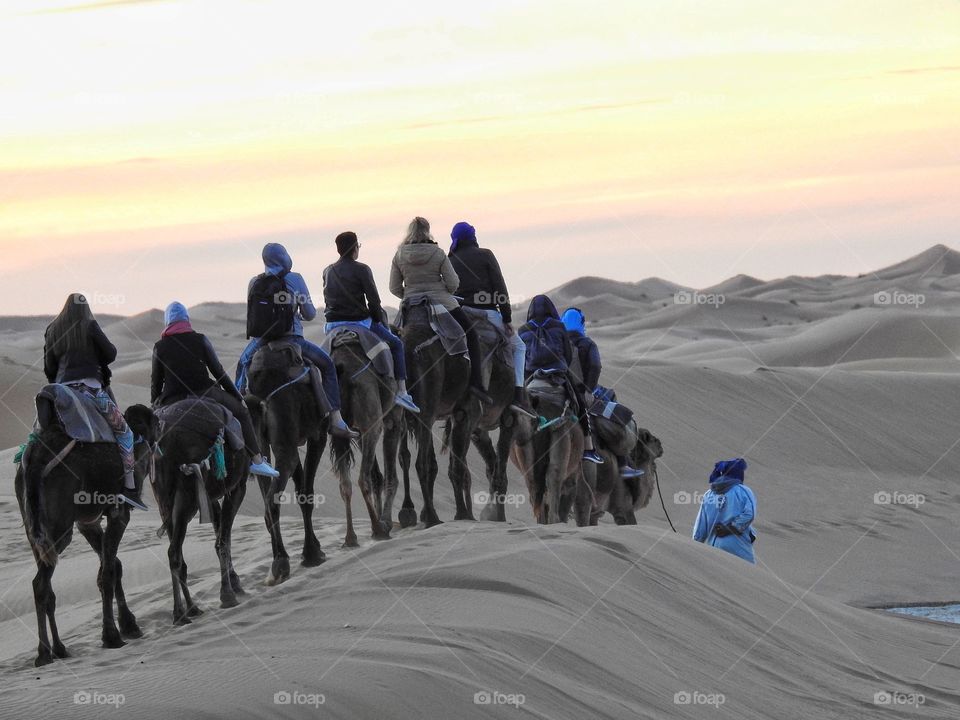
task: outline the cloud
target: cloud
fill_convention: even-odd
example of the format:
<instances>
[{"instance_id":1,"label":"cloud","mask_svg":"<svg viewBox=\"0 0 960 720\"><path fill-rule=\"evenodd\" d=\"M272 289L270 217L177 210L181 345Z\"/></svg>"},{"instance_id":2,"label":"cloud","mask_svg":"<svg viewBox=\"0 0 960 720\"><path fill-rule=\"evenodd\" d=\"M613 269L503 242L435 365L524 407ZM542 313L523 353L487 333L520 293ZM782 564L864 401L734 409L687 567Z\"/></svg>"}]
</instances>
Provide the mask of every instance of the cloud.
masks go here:
<instances>
[{"instance_id":1,"label":"cloud","mask_svg":"<svg viewBox=\"0 0 960 720\"><path fill-rule=\"evenodd\" d=\"M74 5L63 6L37 11L30 14L56 14L96 10L119 6L164 3L168 3L174 0L99 0L101 1Z\"/></svg>"},{"instance_id":2,"label":"cloud","mask_svg":"<svg viewBox=\"0 0 960 720\"><path fill-rule=\"evenodd\" d=\"M944 66L925 67L907 68L889 71L886 74L903 75L914 75L936 73L945 73L960 72L960 65Z\"/></svg>"}]
</instances>

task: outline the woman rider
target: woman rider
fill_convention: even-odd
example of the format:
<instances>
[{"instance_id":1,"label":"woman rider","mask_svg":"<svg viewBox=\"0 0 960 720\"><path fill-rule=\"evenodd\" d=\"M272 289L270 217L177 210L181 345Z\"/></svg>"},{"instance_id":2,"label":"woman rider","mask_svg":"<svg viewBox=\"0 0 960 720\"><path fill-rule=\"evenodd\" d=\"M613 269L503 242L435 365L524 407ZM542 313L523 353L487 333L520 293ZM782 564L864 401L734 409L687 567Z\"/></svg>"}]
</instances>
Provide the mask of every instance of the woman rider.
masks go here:
<instances>
[{"instance_id":1,"label":"woman rider","mask_svg":"<svg viewBox=\"0 0 960 720\"><path fill-rule=\"evenodd\" d=\"M92 398L97 408L115 434L123 466L124 478L122 500L136 509L147 510L136 487L134 475L134 437L115 401L108 392L110 375L109 364L116 360L117 350L104 334L83 295L75 292L69 296L60 313L46 329L44 341L44 371L48 382L64 384Z\"/></svg>"},{"instance_id":2,"label":"woman rider","mask_svg":"<svg viewBox=\"0 0 960 720\"><path fill-rule=\"evenodd\" d=\"M252 474L276 478L280 474L266 462L261 453L258 438L249 412L239 392L224 370L211 343L205 335L193 331L186 306L174 301L166 309L164 314L165 328L153 351L151 382L151 402L157 406L169 405L188 397L205 397L226 407L240 422L246 448L252 460L250 470Z\"/></svg>"},{"instance_id":3,"label":"woman rider","mask_svg":"<svg viewBox=\"0 0 960 720\"><path fill-rule=\"evenodd\" d=\"M390 284L390 292L405 302L414 296L427 296L432 303L443 305L465 331L471 367L470 391L484 404L492 404L492 400L484 389L482 379L482 353L477 335L453 293L457 291L460 280L447 255L438 245L431 234L429 222L421 217L417 217L410 223L406 234L392 261Z\"/></svg>"}]
</instances>

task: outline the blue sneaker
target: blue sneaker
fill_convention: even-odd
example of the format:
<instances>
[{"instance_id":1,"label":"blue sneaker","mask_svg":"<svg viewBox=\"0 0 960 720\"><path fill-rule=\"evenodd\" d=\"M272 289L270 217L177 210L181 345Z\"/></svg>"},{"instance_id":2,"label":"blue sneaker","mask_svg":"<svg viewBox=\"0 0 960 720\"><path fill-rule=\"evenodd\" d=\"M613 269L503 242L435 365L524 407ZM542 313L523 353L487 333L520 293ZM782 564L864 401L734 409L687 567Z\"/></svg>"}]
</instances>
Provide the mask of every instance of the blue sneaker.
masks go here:
<instances>
[{"instance_id":1,"label":"blue sneaker","mask_svg":"<svg viewBox=\"0 0 960 720\"><path fill-rule=\"evenodd\" d=\"M279 476L279 472L268 463L265 460L260 463L251 465L249 470L251 474L274 478Z\"/></svg>"},{"instance_id":2,"label":"blue sneaker","mask_svg":"<svg viewBox=\"0 0 960 720\"><path fill-rule=\"evenodd\" d=\"M594 450L589 450L584 452L583 457L584 461L593 463L599 465L605 464L603 458Z\"/></svg>"},{"instance_id":3,"label":"blue sneaker","mask_svg":"<svg viewBox=\"0 0 960 720\"><path fill-rule=\"evenodd\" d=\"M142 500L137 490L124 488L123 494L118 495L119 499L136 509L147 512L148 508Z\"/></svg>"},{"instance_id":4,"label":"blue sneaker","mask_svg":"<svg viewBox=\"0 0 960 720\"><path fill-rule=\"evenodd\" d=\"M420 408L415 403L412 397L409 393L398 393L395 397L395 404L400 406L413 413L420 413Z\"/></svg>"},{"instance_id":5,"label":"blue sneaker","mask_svg":"<svg viewBox=\"0 0 960 720\"><path fill-rule=\"evenodd\" d=\"M645 476L645 472L627 465L620 468L620 476L625 479L637 479Z\"/></svg>"}]
</instances>

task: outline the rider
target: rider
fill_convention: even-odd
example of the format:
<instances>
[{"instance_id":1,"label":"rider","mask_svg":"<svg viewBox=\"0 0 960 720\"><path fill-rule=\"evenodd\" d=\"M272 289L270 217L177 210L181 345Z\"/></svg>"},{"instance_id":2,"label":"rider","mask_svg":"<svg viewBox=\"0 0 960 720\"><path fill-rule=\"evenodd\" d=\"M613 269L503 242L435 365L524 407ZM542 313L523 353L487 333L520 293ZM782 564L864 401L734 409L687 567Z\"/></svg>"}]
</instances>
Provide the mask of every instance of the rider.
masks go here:
<instances>
[{"instance_id":1,"label":"rider","mask_svg":"<svg viewBox=\"0 0 960 720\"><path fill-rule=\"evenodd\" d=\"M93 315L86 298L81 294L75 293L70 295L58 316L46 328L44 340L44 372L48 382L64 384L91 397L115 435L123 466L124 478L123 492L119 497L134 508L147 510L136 487L135 477L134 436L108 388L111 374L109 366L117 357L117 349L107 338Z\"/></svg>"},{"instance_id":2,"label":"rider","mask_svg":"<svg viewBox=\"0 0 960 720\"><path fill-rule=\"evenodd\" d=\"M575 353L575 361L571 367L578 392L586 393L585 401L591 404L594 393L598 387L602 366L598 345L585 334L585 316L579 308L569 308L563 314L561 319ZM617 461L622 477L630 479L642 477L644 473L631 467L626 457L618 456Z\"/></svg>"},{"instance_id":3,"label":"rider","mask_svg":"<svg viewBox=\"0 0 960 720\"><path fill-rule=\"evenodd\" d=\"M151 402L156 406L169 405L188 397L206 397L227 408L240 422L246 448L252 459L251 474L277 478L280 474L266 462L261 453L258 438L249 412L239 392L224 370L208 337L193 330L186 307L178 302L172 302L164 313L165 328L153 351L151 382Z\"/></svg>"},{"instance_id":4,"label":"rider","mask_svg":"<svg viewBox=\"0 0 960 720\"><path fill-rule=\"evenodd\" d=\"M492 250L479 247L474 227L463 221L456 223L451 232L452 243L449 254L450 261L460 280L458 291L462 305L484 311L489 322L508 337L513 354L515 377L515 393L511 408L516 412L534 418L538 417L530 406L526 396L525 383L525 362L526 348L522 340L512 327L512 310L506 285L498 262Z\"/></svg>"},{"instance_id":5,"label":"rider","mask_svg":"<svg viewBox=\"0 0 960 720\"><path fill-rule=\"evenodd\" d=\"M527 347L526 370L530 377L538 370L547 372L562 373L567 380L568 387L572 384L570 377L570 367L573 361L573 347L553 302L545 295L539 295L534 297L530 304L526 324L520 328L520 334ZM584 460L597 464L603 464L603 459L596 451L590 422L582 393L570 388L571 398L576 406L577 416L584 433L585 445Z\"/></svg>"},{"instance_id":6,"label":"rider","mask_svg":"<svg viewBox=\"0 0 960 720\"><path fill-rule=\"evenodd\" d=\"M470 322L453 293L457 291L460 280L449 259L433 238L428 220L417 216L408 227L407 233L392 261L390 280L390 292L405 301L414 295L426 295L432 303L443 305L465 332L471 366L470 391L483 403L490 405L493 401L484 389L482 379L482 363L483 357L478 337Z\"/></svg>"},{"instance_id":7,"label":"rider","mask_svg":"<svg viewBox=\"0 0 960 720\"><path fill-rule=\"evenodd\" d=\"M282 277L291 303L295 305L293 327L284 337L298 344L304 358L312 364L321 374L324 392L331 407L330 433L334 436L349 439L356 439L360 435L348 427L341 415L339 387L335 368L331 359L321 348L305 339L301 322L314 320L317 312L302 274L292 272L292 260L284 246L277 243L268 243L263 247L262 256L266 274ZM248 370L255 354L264 343L260 338L252 338L243 352L238 363L236 385L242 395L246 390ZM248 287L248 293L258 278L254 277Z\"/></svg>"},{"instance_id":8,"label":"rider","mask_svg":"<svg viewBox=\"0 0 960 720\"><path fill-rule=\"evenodd\" d=\"M356 234L350 230L338 235L335 240L340 259L326 268L323 273L324 313L326 321L325 333L341 324L359 324L369 329L388 345L393 359L394 374L398 385L395 403L414 413L420 412L407 390L406 383L407 378L404 347L401 339L392 333L388 326L388 318L381 301L371 269L365 264L357 262L361 245Z\"/></svg>"}]
</instances>

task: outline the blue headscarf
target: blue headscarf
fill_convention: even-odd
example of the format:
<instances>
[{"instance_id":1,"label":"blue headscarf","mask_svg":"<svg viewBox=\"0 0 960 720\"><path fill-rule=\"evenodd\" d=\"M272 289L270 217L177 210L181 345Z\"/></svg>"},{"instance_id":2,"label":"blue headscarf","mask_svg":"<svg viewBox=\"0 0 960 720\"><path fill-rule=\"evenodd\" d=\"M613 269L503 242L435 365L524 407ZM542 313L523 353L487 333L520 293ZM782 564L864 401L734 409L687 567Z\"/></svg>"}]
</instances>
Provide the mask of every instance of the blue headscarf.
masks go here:
<instances>
[{"instance_id":1,"label":"blue headscarf","mask_svg":"<svg viewBox=\"0 0 960 720\"><path fill-rule=\"evenodd\" d=\"M710 486L714 491L722 493L734 485L743 483L744 479L744 474L747 467L746 461L741 458L734 459L717 462L710 477Z\"/></svg>"},{"instance_id":2,"label":"blue headscarf","mask_svg":"<svg viewBox=\"0 0 960 720\"><path fill-rule=\"evenodd\" d=\"M569 331L579 332L581 334L585 334L585 317L580 309L572 307L567 309L562 315L561 319L566 329Z\"/></svg>"},{"instance_id":3,"label":"blue headscarf","mask_svg":"<svg viewBox=\"0 0 960 720\"><path fill-rule=\"evenodd\" d=\"M180 302L174 301L167 306L164 313L164 324L168 326L176 322L189 321L189 316L187 308Z\"/></svg>"},{"instance_id":4,"label":"blue headscarf","mask_svg":"<svg viewBox=\"0 0 960 720\"><path fill-rule=\"evenodd\" d=\"M474 227L465 221L461 221L454 226L451 232L451 237L452 241L450 249L450 253L455 253L460 243L467 241L476 241L476 232Z\"/></svg>"}]
</instances>

